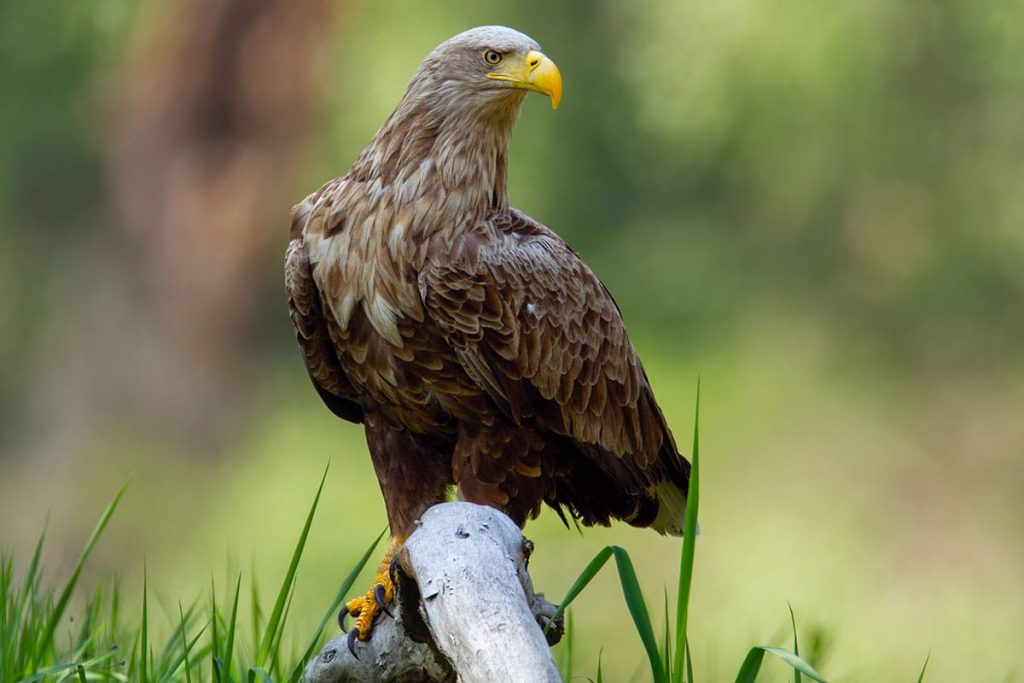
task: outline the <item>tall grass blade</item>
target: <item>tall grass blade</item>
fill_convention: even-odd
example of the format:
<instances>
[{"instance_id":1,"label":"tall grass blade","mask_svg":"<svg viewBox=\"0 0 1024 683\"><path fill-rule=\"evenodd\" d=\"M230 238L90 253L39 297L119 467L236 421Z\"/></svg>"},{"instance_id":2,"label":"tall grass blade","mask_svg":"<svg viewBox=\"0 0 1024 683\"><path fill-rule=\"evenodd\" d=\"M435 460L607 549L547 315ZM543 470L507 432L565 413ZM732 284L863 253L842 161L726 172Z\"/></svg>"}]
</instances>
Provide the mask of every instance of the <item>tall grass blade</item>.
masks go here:
<instances>
[{"instance_id":1,"label":"tall grass blade","mask_svg":"<svg viewBox=\"0 0 1024 683\"><path fill-rule=\"evenodd\" d=\"M13 581L13 558L0 557L0 637L0 677L14 679L14 670L12 653L13 645L16 641L15 636L16 629L12 618L9 626L8 616L11 612L13 607L11 588Z\"/></svg>"},{"instance_id":2,"label":"tall grass blade","mask_svg":"<svg viewBox=\"0 0 1024 683\"><path fill-rule=\"evenodd\" d=\"M257 661L265 664L271 653L271 649L280 626L285 604L291 591L299 561L302 554L327 475L328 468L325 468L320 484L290 562L289 567L279 592L265 631L257 652Z\"/></svg>"},{"instance_id":3,"label":"tall grass blade","mask_svg":"<svg viewBox=\"0 0 1024 683\"><path fill-rule=\"evenodd\" d=\"M109 626L111 637L116 637L119 632L119 628L121 607L121 580L119 576L115 575L112 586L110 607L109 614Z\"/></svg>"},{"instance_id":4,"label":"tall grass blade","mask_svg":"<svg viewBox=\"0 0 1024 683\"><path fill-rule=\"evenodd\" d=\"M668 677L660 655L650 619L631 560L627 552L622 547L611 545L598 552L572 585L556 611L555 616L545 628L545 632L600 571L610 557L614 555L625 600L650 662L653 677L656 683L667 683Z\"/></svg>"},{"instance_id":5,"label":"tall grass blade","mask_svg":"<svg viewBox=\"0 0 1024 683\"><path fill-rule=\"evenodd\" d=\"M664 630L662 646L663 667L667 673L670 680L673 680L672 669L672 652L670 630L669 619L668 598L667 589L663 591L664 603Z\"/></svg>"},{"instance_id":6,"label":"tall grass blade","mask_svg":"<svg viewBox=\"0 0 1024 683\"><path fill-rule=\"evenodd\" d=\"M736 683L754 683L759 672L763 659L765 653L762 647L754 647L749 652L741 666L736 678Z\"/></svg>"},{"instance_id":7,"label":"tall grass blade","mask_svg":"<svg viewBox=\"0 0 1024 683\"><path fill-rule=\"evenodd\" d=\"M190 653L191 647L187 639L186 634L187 629L186 622L180 601L179 603L180 631L182 647L182 653L186 683L192 683L191 674L191 670ZM201 635L204 629L202 629L199 635Z\"/></svg>"},{"instance_id":8,"label":"tall grass blade","mask_svg":"<svg viewBox=\"0 0 1024 683\"><path fill-rule=\"evenodd\" d=\"M132 644L128 661L128 671L137 671L136 663L138 656L138 634L136 633L132 639Z\"/></svg>"},{"instance_id":9,"label":"tall grass blade","mask_svg":"<svg viewBox=\"0 0 1024 683\"><path fill-rule=\"evenodd\" d=\"M333 619L338 612L342 602L367 564L384 535L386 530L380 533L363 554L360 559L341 583L334 599L324 615L305 652L288 679L289 683L297 683L300 679L306 663L310 660L319 645L323 631L329 621Z\"/></svg>"},{"instance_id":10,"label":"tall grass blade","mask_svg":"<svg viewBox=\"0 0 1024 683\"><path fill-rule=\"evenodd\" d=\"M73 661L81 659L96 635L94 626L97 616L97 605L101 603L102 599L102 583L96 587L93 598L88 601L84 610L82 622L78 629L78 635L71 649L72 654L70 658Z\"/></svg>"},{"instance_id":11,"label":"tall grass blade","mask_svg":"<svg viewBox=\"0 0 1024 683\"><path fill-rule=\"evenodd\" d=\"M825 679L808 663L797 655L781 648L766 646L758 646L751 649L744 661L735 683L753 683L759 673L765 652L771 654L782 660L794 669L799 671L804 675L820 683L826 683Z\"/></svg>"},{"instance_id":12,"label":"tall grass blade","mask_svg":"<svg viewBox=\"0 0 1024 683\"><path fill-rule=\"evenodd\" d=\"M35 646L32 658L31 669L35 669L37 664L43 661L44 652L53 645L53 636L57 626L63 616L86 561L106 527L129 485L125 483L105 509L80 555L71 575L50 615L40 633Z\"/></svg>"},{"instance_id":13,"label":"tall grass blade","mask_svg":"<svg viewBox=\"0 0 1024 683\"><path fill-rule=\"evenodd\" d=\"M623 548L616 546L611 546L616 562L624 597L638 633L646 651L655 683L668 683L667 673L662 665L653 629L632 562L628 554Z\"/></svg>"},{"instance_id":14,"label":"tall grass blade","mask_svg":"<svg viewBox=\"0 0 1024 683\"><path fill-rule=\"evenodd\" d=\"M571 609L566 612L565 629L565 636L563 640L565 643L562 677L564 681L571 681L573 677L574 624Z\"/></svg>"},{"instance_id":15,"label":"tall grass blade","mask_svg":"<svg viewBox=\"0 0 1024 683\"><path fill-rule=\"evenodd\" d=\"M556 611L554 616L544 628L545 634L574 600L600 571L612 554L612 546L607 546L598 552L572 585Z\"/></svg>"},{"instance_id":16,"label":"tall grass blade","mask_svg":"<svg viewBox=\"0 0 1024 683\"><path fill-rule=\"evenodd\" d=\"M211 639L210 644L211 666L213 675L216 681L221 681L220 664L220 654L221 650L220 633L218 626L218 612L214 580L211 575Z\"/></svg>"},{"instance_id":17,"label":"tall grass blade","mask_svg":"<svg viewBox=\"0 0 1024 683\"><path fill-rule=\"evenodd\" d=\"M781 659L802 674L820 683L825 683L825 680L808 662L797 655L781 648L765 646L763 650Z\"/></svg>"},{"instance_id":18,"label":"tall grass blade","mask_svg":"<svg viewBox=\"0 0 1024 683\"><path fill-rule=\"evenodd\" d=\"M255 683L258 681L261 683L274 683L274 680L270 674L262 668L254 667L255 668L250 668L248 672L247 683Z\"/></svg>"},{"instance_id":19,"label":"tall grass blade","mask_svg":"<svg viewBox=\"0 0 1024 683\"><path fill-rule=\"evenodd\" d=\"M793 637L793 653L798 656L800 655L798 641L797 628L795 622L795 616L791 605L788 605L791 621ZM794 683L802 683L802 678L799 670L794 667Z\"/></svg>"},{"instance_id":20,"label":"tall grass blade","mask_svg":"<svg viewBox=\"0 0 1024 683\"><path fill-rule=\"evenodd\" d=\"M231 676L236 629L241 579L241 574L239 574L237 579L232 608L227 634L223 659L224 665L224 680L228 681L232 680Z\"/></svg>"},{"instance_id":21,"label":"tall grass blade","mask_svg":"<svg viewBox=\"0 0 1024 683\"><path fill-rule=\"evenodd\" d=\"M201 660L211 652L210 644L200 647L197 651L196 646L201 638L205 633L210 624L208 623L203 625L188 643L187 648L189 668L197 668L201 678L202 669L201 664Z\"/></svg>"},{"instance_id":22,"label":"tall grass blade","mask_svg":"<svg viewBox=\"0 0 1024 683\"><path fill-rule=\"evenodd\" d=\"M146 564L144 560L143 602L142 603L142 619L140 639L141 644L140 649L140 679L141 683L148 683L149 679L148 674L148 573Z\"/></svg>"},{"instance_id":23,"label":"tall grass blade","mask_svg":"<svg viewBox=\"0 0 1024 683\"><path fill-rule=\"evenodd\" d=\"M5 672L12 663L17 670L23 670L27 660L34 656L35 648L35 641L24 636L19 640L15 637L19 630L16 626L26 624L25 609L39 589L39 566L42 549L48 526L48 517L37 543L13 609L13 613L9 625L5 624L4 632L8 634L8 641L5 646L4 658ZM7 567L3 598L6 602L10 583L13 579L13 557ZM7 614L6 604L2 613Z\"/></svg>"},{"instance_id":24,"label":"tall grass blade","mask_svg":"<svg viewBox=\"0 0 1024 683\"><path fill-rule=\"evenodd\" d=\"M279 664L279 653L282 639L285 631L284 626L291 607L295 591L295 585L293 582L292 589L289 593L283 613L277 635L271 645L270 658L269 664L264 667L268 669L276 675L280 675ZM256 667L261 670L261 667Z\"/></svg>"},{"instance_id":25,"label":"tall grass blade","mask_svg":"<svg viewBox=\"0 0 1024 683\"><path fill-rule=\"evenodd\" d=\"M694 679L692 667L692 659L688 639L687 637L685 644L686 662L686 683L694 683Z\"/></svg>"},{"instance_id":26,"label":"tall grass blade","mask_svg":"<svg viewBox=\"0 0 1024 683\"><path fill-rule=\"evenodd\" d=\"M690 474L684 518L684 534L681 554L677 600L676 623L673 674L673 683L681 683L683 672L683 662L687 632L688 608L693 572L699 503L699 441L700 379L698 377Z\"/></svg>"},{"instance_id":27,"label":"tall grass blade","mask_svg":"<svg viewBox=\"0 0 1024 683\"><path fill-rule=\"evenodd\" d=\"M609 558L614 555L625 600L649 659L653 677L656 683L668 683L667 673L661 659L649 614L629 555L622 547L611 545L599 551L579 576L570 588L550 623L545 628L546 632L551 625L568 607L604 566Z\"/></svg>"},{"instance_id":28,"label":"tall grass blade","mask_svg":"<svg viewBox=\"0 0 1024 683\"><path fill-rule=\"evenodd\" d=\"M109 652L81 664L73 662L53 666L40 670L28 677L22 679L17 683L35 683L46 680L61 680L56 674L75 675L78 666L88 669L95 667L107 660L112 659L116 652ZM122 676L110 676L107 678L123 678Z\"/></svg>"},{"instance_id":29,"label":"tall grass blade","mask_svg":"<svg viewBox=\"0 0 1024 683\"><path fill-rule=\"evenodd\" d=\"M252 643L258 643L260 639L260 632L263 616L262 607L260 598L256 571L254 566L250 572L251 580L251 623Z\"/></svg>"},{"instance_id":30,"label":"tall grass blade","mask_svg":"<svg viewBox=\"0 0 1024 683\"><path fill-rule=\"evenodd\" d=\"M916 683L923 683L927 667L930 660L930 651L923 665Z\"/></svg>"},{"instance_id":31,"label":"tall grass blade","mask_svg":"<svg viewBox=\"0 0 1024 683\"><path fill-rule=\"evenodd\" d=\"M154 672L159 674L157 678L161 683L165 683L173 677L183 660L183 652L179 646L183 639L182 631L187 629L192 620L193 613L195 609L194 605L186 612L182 613L179 601L179 618L178 622L159 651L160 655L154 668ZM172 615L167 615L168 622Z\"/></svg>"}]
</instances>

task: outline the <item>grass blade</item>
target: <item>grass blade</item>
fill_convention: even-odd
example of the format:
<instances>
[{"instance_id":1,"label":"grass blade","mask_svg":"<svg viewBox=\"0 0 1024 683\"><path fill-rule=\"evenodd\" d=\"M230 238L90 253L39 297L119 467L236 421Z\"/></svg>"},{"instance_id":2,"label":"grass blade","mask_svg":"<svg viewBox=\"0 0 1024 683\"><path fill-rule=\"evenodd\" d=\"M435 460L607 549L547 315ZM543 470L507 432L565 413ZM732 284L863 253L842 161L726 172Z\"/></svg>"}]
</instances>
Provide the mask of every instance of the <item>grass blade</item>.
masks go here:
<instances>
[{"instance_id":1,"label":"grass blade","mask_svg":"<svg viewBox=\"0 0 1024 683\"><path fill-rule=\"evenodd\" d=\"M53 645L53 636L58 623L62 618L85 563L103 532L127 489L129 484L127 482L118 492L102 514L79 558L72 573L37 640L33 653L31 669L35 669L37 663L42 661L45 650Z\"/></svg>"},{"instance_id":2,"label":"grass blade","mask_svg":"<svg viewBox=\"0 0 1024 683\"><path fill-rule=\"evenodd\" d=\"M268 669L280 678L284 677L280 675L279 660L280 645L285 632L284 625L287 619L295 592L295 585L293 582L292 589L288 596L282 615L281 623L277 636L271 645L271 658L268 666L264 667L255 667L260 670Z\"/></svg>"},{"instance_id":3,"label":"grass blade","mask_svg":"<svg viewBox=\"0 0 1024 683\"><path fill-rule=\"evenodd\" d=\"M663 594L664 600L664 630L662 648L663 666L670 680L673 680L671 637L670 633L668 599L667 589L665 589Z\"/></svg>"},{"instance_id":4,"label":"grass blade","mask_svg":"<svg viewBox=\"0 0 1024 683\"><path fill-rule=\"evenodd\" d=\"M144 560L144 571L143 594L142 612L140 661L140 679L141 683L148 683L149 679L148 674L148 571Z\"/></svg>"},{"instance_id":5,"label":"grass blade","mask_svg":"<svg viewBox=\"0 0 1024 683\"><path fill-rule=\"evenodd\" d=\"M161 683L166 683L173 679L184 658L184 653L180 646L184 641L182 630L187 631L188 626L191 622L195 606L190 607L187 612L183 612L179 600L179 619L162 647L154 672L158 673L157 680ZM168 613L167 618L169 622L172 615Z\"/></svg>"},{"instance_id":6,"label":"grass blade","mask_svg":"<svg viewBox=\"0 0 1024 683\"><path fill-rule=\"evenodd\" d=\"M86 603L81 624L78 628L78 635L71 649L72 654L70 658L73 662L83 658L96 635L95 630L95 623L98 618L98 607L101 603L103 598L102 583L96 587L93 597Z\"/></svg>"},{"instance_id":7,"label":"grass blade","mask_svg":"<svg viewBox=\"0 0 1024 683\"><path fill-rule=\"evenodd\" d=\"M224 681L231 681L232 662L234 646L241 579L241 574L239 574L237 579L230 620L229 622L223 661Z\"/></svg>"},{"instance_id":8,"label":"grass blade","mask_svg":"<svg viewBox=\"0 0 1024 683\"><path fill-rule=\"evenodd\" d=\"M624 549L618 546L607 546L597 553L570 588L550 623L545 628L545 632L600 571L612 555L615 559L624 596L628 608L649 659L653 678L658 683L667 683L668 675L657 646L656 639L650 619L630 557Z\"/></svg>"},{"instance_id":9,"label":"grass blade","mask_svg":"<svg viewBox=\"0 0 1024 683\"><path fill-rule=\"evenodd\" d=\"M249 670L248 675L248 683L254 683L258 680L262 683L274 683L274 680L270 674L262 668L254 667Z\"/></svg>"},{"instance_id":10,"label":"grass blade","mask_svg":"<svg viewBox=\"0 0 1024 683\"><path fill-rule=\"evenodd\" d=\"M61 674L70 671L71 673L66 675L76 675L77 667L89 668L94 667L112 658L117 653L113 652L109 652L105 654L80 664L74 662L57 665L38 671L33 675L22 679L17 683L35 683L49 679L57 678L57 674Z\"/></svg>"},{"instance_id":11,"label":"grass blade","mask_svg":"<svg viewBox=\"0 0 1024 683\"><path fill-rule=\"evenodd\" d=\"M119 628L121 607L121 580L119 576L115 575L112 586L110 607L109 614L109 627L111 636L116 638L119 632Z\"/></svg>"},{"instance_id":12,"label":"grass blade","mask_svg":"<svg viewBox=\"0 0 1024 683\"><path fill-rule=\"evenodd\" d=\"M22 637L19 642L16 635L19 630L16 626L24 624L24 608L30 604L30 599L39 590L39 563L48 525L47 519L36 545L34 552L15 603L13 613L9 626L5 623L5 631L8 635L4 659L5 671L12 666L23 670L27 660L34 656L35 648L35 641ZM13 563L8 563L6 574L7 580L4 587L4 598L6 602L8 592L7 588L13 576ZM7 613L6 604L3 613ZM14 650L17 643L17 652Z\"/></svg>"},{"instance_id":13,"label":"grass blade","mask_svg":"<svg viewBox=\"0 0 1024 683\"><path fill-rule=\"evenodd\" d=\"M820 683L826 683L824 678L807 662L797 655L781 648L765 646L763 649L768 653L772 654L779 658L804 675Z\"/></svg>"},{"instance_id":14,"label":"grass blade","mask_svg":"<svg viewBox=\"0 0 1024 683\"><path fill-rule=\"evenodd\" d=\"M220 630L218 627L218 611L216 598L215 585L211 575L211 636L210 649L212 672L215 680L221 682L220 664L219 666L221 649L220 634Z\"/></svg>"},{"instance_id":15,"label":"grass blade","mask_svg":"<svg viewBox=\"0 0 1024 683\"><path fill-rule=\"evenodd\" d=\"M260 639L260 632L263 616L256 571L254 566L251 570L251 623L252 643L258 643Z\"/></svg>"},{"instance_id":16,"label":"grass blade","mask_svg":"<svg viewBox=\"0 0 1024 683\"><path fill-rule=\"evenodd\" d=\"M575 581L558 607L553 617L545 627L545 634L574 600L599 572L613 553L612 546L607 546L599 551Z\"/></svg>"},{"instance_id":17,"label":"grass blade","mask_svg":"<svg viewBox=\"0 0 1024 683\"><path fill-rule=\"evenodd\" d=\"M191 674L191 664L189 656L191 647L186 637L187 626L182 607L179 601L180 632L182 645L183 662L185 669L185 673L186 683L192 683ZM193 646L196 641L193 641ZM201 635L201 630L199 635Z\"/></svg>"},{"instance_id":18,"label":"grass blade","mask_svg":"<svg viewBox=\"0 0 1024 683\"><path fill-rule=\"evenodd\" d=\"M760 669L764 654L766 653L774 655L802 674L820 683L826 683L825 679L808 663L797 655L781 648L766 646L758 646L751 649L744 661L736 680L737 683L753 683Z\"/></svg>"},{"instance_id":19,"label":"grass blade","mask_svg":"<svg viewBox=\"0 0 1024 683\"><path fill-rule=\"evenodd\" d=\"M765 653L763 648L755 647L749 651L736 677L736 683L754 683L759 672L763 659Z\"/></svg>"},{"instance_id":20,"label":"grass blade","mask_svg":"<svg viewBox=\"0 0 1024 683\"><path fill-rule=\"evenodd\" d=\"M667 674L662 664L649 614L645 604L633 564L627 552L619 546L611 546L618 570L624 597L638 633L646 651L651 667L652 675L656 683L668 683Z\"/></svg>"},{"instance_id":21,"label":"grass blade","mask_svg":"<svg viewBox=\"0 0 1024 683\"><path fill-rule=\"evenodd\" d=\"M795 622L795 616L791 605L788 605L790 614L793 637L793 653L799 657L799 648L797 630ZM800 671L794 667L794 683L801 683L802 679Z\"/></svg>"},{"instance_id":22,"label":"grass blade","mask_svg":"<svg viewBox=\"0 0 1024 683\"><path fill-rule=\"evenodd\" d=\"M333 619L338 612L341 604L370 559L383 537L386 530L383 530L376 538L341 583L334 599L322 619L303 656L288 679L290 683L297 683L300 679L305 666L312 656L320 642L323 631L329 621Z\"/></svg>"},{"instance_id":23,"label":"grass blade","mask_svg":"<svg viewBox=\"0 0 1024 683\"><path fill-rule=\"evenodd\" d=\"M271 647L275 640L287 599L293 585L298 564L303 551L326 478L328 469L325 468L322 478L302 531L292 556L290 564L280 590L257 653L257 660L265 665L271 654Z\"/></svg>"},{"instance_id":24,"label":"grass blade","mask_svg":"<svg viewBox=\"0 0 1024 683\"><path fill-rule=\"evenodd\" d=\"M687 636L688 606L692 582L699 503L699 422L700 400L700 381L698 377L696 400L690 476L684 518L684 534L680 562L676 618L676 636L673 671L673 683L681 683L683 672L683 661Z\"/></svg>"},{"instance_id":25,"label":"grass blade","mask_svg":"<svg viewBox=\"0 0 1024 683\"><path fill-rule=\"evenodd\" d=\"M686 683L694 683L694 679L692 667L692 658L687 637L685 643L686 665Z\"/></svg>"},{"instance_id":26,"label":"grass blade","mask_svg":"<svg viewBox=\"0 0 1024 683\"><path fill-rule=\"evenodd\" d=\"M926 671L930 658L930 651L923 665L916 683L923 683Z\"/></svg>"},{"instance_id":27,"label":"grass blade","mask_svg":"<svg viewBox=\"0 0 1024 683\"><path fill-rule=\"evenodd\" d=\"M562 673L563 680L567 681L571 681L573 677L573 647L574 641L572 609L571 609L566 612L565 629L565 636L563 640L565 644L564 657L564 667Z\"/></svg>"}]
</instances>

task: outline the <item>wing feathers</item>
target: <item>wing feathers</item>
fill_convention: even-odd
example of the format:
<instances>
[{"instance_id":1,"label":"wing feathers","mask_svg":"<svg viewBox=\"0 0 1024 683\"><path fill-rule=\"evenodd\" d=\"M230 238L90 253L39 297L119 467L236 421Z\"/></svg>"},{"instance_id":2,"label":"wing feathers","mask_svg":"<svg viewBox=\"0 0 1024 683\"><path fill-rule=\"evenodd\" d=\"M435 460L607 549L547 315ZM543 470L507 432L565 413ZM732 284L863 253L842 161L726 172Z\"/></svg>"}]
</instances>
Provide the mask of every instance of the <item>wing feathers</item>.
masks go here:
<instances>
[{"instance_id":1,"label":"wing feathers","mask_svg":"<svg viewBox=\"0 0 1024 683\"><path fill-rule=\"evenodd\" d=\"M311 380L324 401L335 414L346 420L359 423L363 421L363 412L359 404L346 397L355 395L337 360L327 324L323 317L320 298L312 276L307 252L301 237L292 239L286 252L285 276L290 314ZM295 220L300 220L305 217L297 208Z\"/></svg>"},{"instance_id":2,"label":"wing feathers","mask_svg":"<svg viewBox=\"0 0 1024 683\"><path fill-rule=\"evenodd\" d=\"M471 377L483 387L501 409L518 423L529 422L575 441L585 448L624 460L623 465L637 467L633 475L644 487L652 484L655 473L642 474L656 459L666 440L667 429L659 412L651 412L650 390L614 302L593 272L555 235L518 212L495 218L493 230L471 234L473 240L441 263L428 264L420 279L420 289L429 316L438 324ZM462 255L468 246L473 251L469 257Z\"/></svg>"}]
</instances>

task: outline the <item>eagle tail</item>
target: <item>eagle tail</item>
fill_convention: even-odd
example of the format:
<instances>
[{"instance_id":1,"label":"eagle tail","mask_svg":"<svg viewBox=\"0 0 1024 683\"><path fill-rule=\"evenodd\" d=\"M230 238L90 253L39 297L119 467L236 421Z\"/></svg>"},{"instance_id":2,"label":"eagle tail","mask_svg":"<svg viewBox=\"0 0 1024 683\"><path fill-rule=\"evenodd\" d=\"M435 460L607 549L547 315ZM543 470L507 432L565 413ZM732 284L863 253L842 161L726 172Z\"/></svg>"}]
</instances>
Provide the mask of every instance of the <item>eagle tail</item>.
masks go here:
<instances>
[{"instance_id":1,"label":"eagle tail","mask_svg":"<svg viewBox=\"0 0 1024 683\"><path fill-rule=\"evenodd\" d=\"M665 476L647 490L647 494L653 498L657 504L657 512L650 527L662 535L682 536L684 531L684 523L690 476L690 463L678 451L670 432L665 426L664 442L657 456ZM696 532L700 534L699 524Z\"/></svg>"},{"instance_id":2,"label":"eagle tail","mask_svg":"<svg viewBox=\"0 0 1024 683\"><path fill-rule=\"evenodd\" d=\"M685 492L676 484L670 481L664 481L652 487L649 491L656 501L658 506L657 513L654 520L650 525L652 529L663 535L679 536L683 535L684 520L687 496Z\"/></svg>"}]
</instances>

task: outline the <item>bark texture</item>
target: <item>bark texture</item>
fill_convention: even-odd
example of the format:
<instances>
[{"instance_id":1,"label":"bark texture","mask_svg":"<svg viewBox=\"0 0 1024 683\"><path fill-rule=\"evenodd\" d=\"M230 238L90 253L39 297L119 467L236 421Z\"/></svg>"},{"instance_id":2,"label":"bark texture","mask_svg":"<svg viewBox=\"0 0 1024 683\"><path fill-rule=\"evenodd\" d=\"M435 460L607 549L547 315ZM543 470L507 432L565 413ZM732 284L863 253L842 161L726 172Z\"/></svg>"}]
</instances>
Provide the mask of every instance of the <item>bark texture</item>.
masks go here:
<instances>
[{"instance_id":1,"label":"bark texture","mask_svg":"<svg viewBox=\"0 0 1024 683\"><path fill-rule=\"evenodd\" d=\"M534 592L527 568L532 546L512 520L493 508L462 502L435 505L425 513L401 552L402 579L392 619L384 617L367 643L356 643L357 660L348 650L345 634L332 639L308 666L305 674L311 683L345 683L357 681L383 681L391 683L417 683L458 681L468 683L559 682L560 678L548 648L561 637L561 623L555 625L546 639L541 627L553 617L556 607Z\"/></svg>"}]
</instances>

